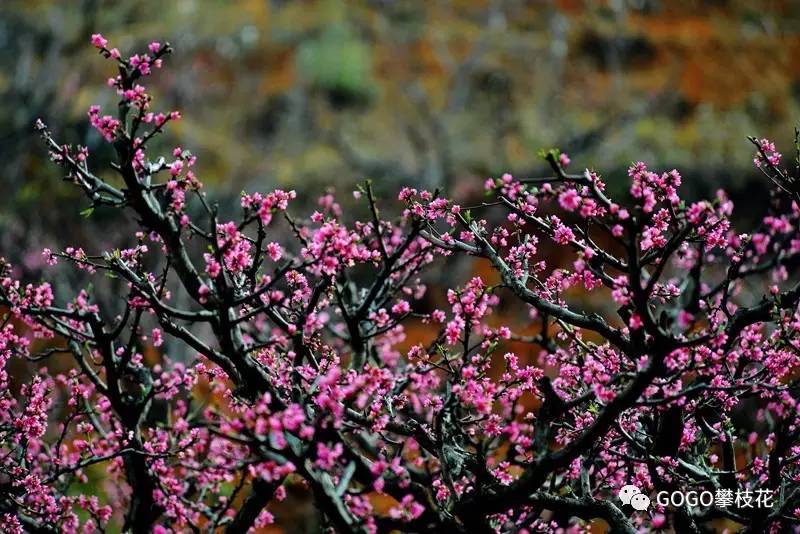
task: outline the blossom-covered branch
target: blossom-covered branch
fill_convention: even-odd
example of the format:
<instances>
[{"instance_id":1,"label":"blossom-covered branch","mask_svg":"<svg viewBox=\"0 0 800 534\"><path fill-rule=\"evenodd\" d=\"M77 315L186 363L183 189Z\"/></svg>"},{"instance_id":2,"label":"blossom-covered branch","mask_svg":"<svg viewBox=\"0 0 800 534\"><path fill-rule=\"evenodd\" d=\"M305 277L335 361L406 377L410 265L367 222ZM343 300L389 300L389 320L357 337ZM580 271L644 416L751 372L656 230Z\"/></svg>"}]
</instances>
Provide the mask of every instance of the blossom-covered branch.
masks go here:
<instances>
[{"instance_id":1,"label":"blossom-covered branch","mask_svg":"<svg viewBox=\"0 0 800 534\"><path fill-rule=\"evenodd\" d=\"M54 295L49 283L25 283L5 261L0 272L0 302L5 308L0 336L0 516L9 532L101 530L116 526L131 532L209 530L240 532L273 522L271 503L285 499L287 485L307 488L325 525L342 532L498 532L549 531L603 521L615 532L664 528L700 532L720 517L756 532L781 531L800 518L800 451L797 398L799 332L800 178L784 168L772 142L754 139L757 164L777 186L774 201L754 232L732 228L733 204L720 191L712 201L681 199L679 172L653 173L643 162L630 167L627 199L613 199L595 171L570 174L567 154L545 152L553 176L534 179L499 178L486 181L487 201L469 209L432 191L405 188L400 192L397 218L387 218L370 182L354 194L363 203L363 220L345 215L333 196L325 194L310 217L293 213L294 191L243 192L237 217L228 221L203 190L192 152L177 146L165 157L151 147L178 112L157 113L142 81L160 68L172 47L154 41L146 52L125 58L98 33L91 42L118 70L108 83L120 98L115 116L91 106L88 119L117 155L111 169L95 169L86 148L62 145L42 122L36 123L52 158L94 207L131 214L138 223L125 249L93 250L93 242L43 252L48 264L67 263L88 277L114 280L123 290L101 306L89 287L71 295ZM770 505L654 506L643 512L624 507L614 496L629 483L648 493L686 489L763 491ZM455 281L448 288L426 287L427 272L455 261L477 263L483 275ZM14 359L25 359L30 375L9 372ZM408 328L423 325L428 338L407 340ZM557 260L542 253L544 247L562 251Z\"/></svg>"}]
</instances>

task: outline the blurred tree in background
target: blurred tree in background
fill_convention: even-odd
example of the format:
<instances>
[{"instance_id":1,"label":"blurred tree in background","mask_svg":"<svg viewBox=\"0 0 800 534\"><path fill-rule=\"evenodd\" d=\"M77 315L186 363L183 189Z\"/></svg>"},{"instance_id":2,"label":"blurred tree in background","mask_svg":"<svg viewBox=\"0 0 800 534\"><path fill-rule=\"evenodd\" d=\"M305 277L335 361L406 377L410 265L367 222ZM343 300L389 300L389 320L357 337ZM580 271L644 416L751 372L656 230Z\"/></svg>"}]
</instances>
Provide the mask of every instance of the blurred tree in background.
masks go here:
<instances>
[{"instance_id":1,"label":"blurred tree in background","mask_svg":"<svg viewBox=\"0 0 800 534\"><path fill-rule=\"evenodd\" d=\"M682 167L699 194L723 185L745 191L753 172L741 154L747 143L741 132L781 137L797 117L799 67L790 58L800 56L800 6L796 2L727 0L489 1L412 2L327 0L294 2L272 0L211 1L189 0L110 3L99 0L50 1L6 0L0 9L0 118L3 202L21 208L52 183L52 168L42 166L44 151L34 147L32 121L42 115L68 140L98 147L97 135L85 128L84 109L102 97L92 82L102 76L83 44L100 27L125 49L155 37L171 41L181 52L169 74L158 78L162 98L191 113L178 135L201 155L201 175L225 193L235 194L251 185L296 187L302 195L314 195L332 185L344 190L368 176L381 188L393 189L399 181L444 187L457 196L467 196L487 176L507 171L524 175L538 171L537 149L558 145L582 165L623 169L636 154L657 166ZM20 209L11 209L0 222L7 231L23 216Z\"/></svg>"}]
</instances>

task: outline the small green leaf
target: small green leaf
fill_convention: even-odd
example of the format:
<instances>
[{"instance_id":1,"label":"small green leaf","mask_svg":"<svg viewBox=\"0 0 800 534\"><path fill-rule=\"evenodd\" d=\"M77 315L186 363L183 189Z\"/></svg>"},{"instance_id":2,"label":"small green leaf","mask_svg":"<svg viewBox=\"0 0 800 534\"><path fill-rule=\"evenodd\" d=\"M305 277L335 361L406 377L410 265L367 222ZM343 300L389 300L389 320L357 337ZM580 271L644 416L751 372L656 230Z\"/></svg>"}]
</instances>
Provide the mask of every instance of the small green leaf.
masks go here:
<instances>
[{"instance_id":1,"label":"small green leaf","mask_svg":"<svg viewBox=\"0 0 800 534\"><path fill-rule=\"evenodd\" d=\"M552 148L548 149L540 149L537 153L540 158L544 160L547 160L552 157L553 159L557 160L560 155L560 150L556 148Z\"/></svg>"}]
</instances>

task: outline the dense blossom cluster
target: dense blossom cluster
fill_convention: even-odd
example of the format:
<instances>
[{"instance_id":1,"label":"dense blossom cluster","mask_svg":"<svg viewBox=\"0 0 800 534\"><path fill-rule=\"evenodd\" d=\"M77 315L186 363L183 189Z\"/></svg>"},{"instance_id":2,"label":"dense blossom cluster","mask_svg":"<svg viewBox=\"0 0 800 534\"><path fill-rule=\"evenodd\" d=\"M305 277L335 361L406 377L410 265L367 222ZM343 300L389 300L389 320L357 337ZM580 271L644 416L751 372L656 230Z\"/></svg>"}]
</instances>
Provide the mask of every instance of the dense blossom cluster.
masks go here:
<instances>
[{"instance_id":1,"label":"dense blossom cluster","mask_svg":"<svg viewBox=\"0 0 800 534\"><path fill-rule=\"evenodd\" d=\"M800 204L800 178L779 167L780 157L771 141L754 139L757 166L777 185L775 199L755 231L744 233L731 225L732 204L721 191L711 202L681 199L679 172L654 173L643 162L631 165L626 200L612 200L597 173L567 174L570 158L553 150L544 155L554 175L539 179L498 178L486 181L487 202L468 208L430 191L406 188L398 194L402 213L395 221L382 218L369 182L354 195L364 201L364 221L349 220L331 195L321 197L318 210L305 219L291 212L295 192L244 193L238 220L221 221L192 170L196 157L178 146L169 160L149 155L149 144L178 113L156 114L140 80L159 68L170 46L156 42L127 60L98 33L91 41L120 71L109 83L120 95L118 117L105 116L92 105L89 121L116 150L113 178L94 173L85 148L59 145L43 123L36 123L55 161L94 205L132 211L141 226L123 250L94 251L91 243L42 252L49 269L61 261L118 283L112 305L100 306L91 290L55 295L49 283L22 283L4 261L0 267L0 521L3 531L90 532L113 525L131 532L246 531L275 521L270 504L287 498L286 486L306 487L325 525L340 532L578 532L601 520L617 532L664 528L697 533L721 520L757 532L782 532L800 519L800 428L797 380L800 363ZM634 483L646 493L686 488L767 490L774 498L772 508L655 506L636 512L612 498L623 485ZM430 269L460 258L482 265L478 272L446 288L426 287ZM406 339L411 326L426 328L428 339ZM562 251L555 260L539 251L546 246Z\"/></svg>"}]
</instances>

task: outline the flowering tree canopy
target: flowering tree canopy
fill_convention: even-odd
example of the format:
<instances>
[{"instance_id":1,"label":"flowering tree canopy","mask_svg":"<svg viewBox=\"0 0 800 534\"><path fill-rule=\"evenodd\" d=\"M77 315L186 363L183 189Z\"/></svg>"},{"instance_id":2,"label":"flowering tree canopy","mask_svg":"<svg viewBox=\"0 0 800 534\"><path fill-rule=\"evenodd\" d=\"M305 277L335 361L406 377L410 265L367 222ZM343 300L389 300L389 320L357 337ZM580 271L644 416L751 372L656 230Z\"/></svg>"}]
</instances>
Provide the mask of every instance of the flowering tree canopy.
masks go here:
<instances>
[{"instance_id":1,"label":"flowering tree canopy","mask_svg":"<svg viewBox=\"0 0 800 534\"><path fill-rule=\"evenodd\" d=\"M547 532L604 521L614 533L663 528L695 533L725 522L756 532L782 531L800 519L800 432L797 401L800 336L800 169L786 170L772 142L753 138L756 164L777 187L767 214L750 234L732 227L732 204L721 191L712 201L687 202L679 196L679 172L655 173L639 162L629 169L630 188L626 200L612 200L595 171L568 175L569 157L556 151L543 152L553 176L534 179L488 179L486 202L465 208L435 192L405 188L399 194L400 217L384 219L370 183L355 193L365 206L365 221L347 220L331 195L307 218L291 213L292 191L242 193L239 218L224 221L192 170L196 157L179 147L168 157L150 154L150 144L179 113L157 113L141 80L160 67L171 46L154 41L146 53L125 58L98 33L91 43L119 69L107 84L121 96L114 116L91 106L88 119L116 153L112 176L93 171L86 148L60 144L41 121L36 124L54 160L95 207L133 214L138 226L124 250L93 251L90 243L43 251L48 265L65 262L91 276L112 279L122 290L99 301L89 289L56 296L50 284L21 282L5 261L0 268L0 523L6 532L96 531L115 524L130 532L244 531L271 523L270 502L285 499L287 483L306 486L324 523L336 532ZM645 494L686 489L762 491L769 505L653 506L635 511L615 498L621 486L636 484ZM483 264L488 275L453 281L441 310L426 304L426 271L443 268L461 256ZM423 323L433 333L425 343L405 344L406 328ZM545 258L544 248L557 247L568 263ZM49 372L55 359L71 361L66 373ZM30 374L9 371L16 360L29 362ZM146 347L163 347L158 359L145 357Z\"/></svg>"}]
</instances>

